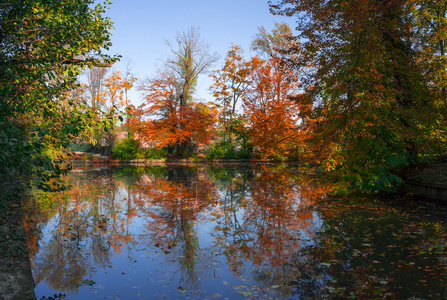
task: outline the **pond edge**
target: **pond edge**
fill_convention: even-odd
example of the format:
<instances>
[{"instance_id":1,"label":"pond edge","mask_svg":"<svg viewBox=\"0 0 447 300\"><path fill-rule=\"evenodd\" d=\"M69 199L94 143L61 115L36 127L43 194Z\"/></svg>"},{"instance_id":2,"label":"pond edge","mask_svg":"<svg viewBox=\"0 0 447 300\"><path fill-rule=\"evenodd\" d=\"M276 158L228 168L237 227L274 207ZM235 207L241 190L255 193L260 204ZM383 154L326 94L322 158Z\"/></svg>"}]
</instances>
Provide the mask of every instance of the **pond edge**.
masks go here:
<instances>
[{"instance_id":1,"label":"pond edge","mask_svg":"<svg viewBox=\"0 0 447 300\"><path fill-rule=\"evenodd\" d=\"M407 181L404 186L404 190L409 193L425 197L426 198L434 200L439 200L447 203L447 186L435 184L424 183L409 181Z\"/></svg>"}]
</instances>

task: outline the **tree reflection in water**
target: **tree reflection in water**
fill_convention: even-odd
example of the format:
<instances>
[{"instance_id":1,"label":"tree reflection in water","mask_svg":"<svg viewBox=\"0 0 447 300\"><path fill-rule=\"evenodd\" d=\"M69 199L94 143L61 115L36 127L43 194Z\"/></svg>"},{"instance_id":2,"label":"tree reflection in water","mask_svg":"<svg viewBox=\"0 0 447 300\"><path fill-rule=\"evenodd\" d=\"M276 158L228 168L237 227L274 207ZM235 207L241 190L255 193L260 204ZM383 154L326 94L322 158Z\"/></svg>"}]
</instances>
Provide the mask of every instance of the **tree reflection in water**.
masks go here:
<instances>
[{"instance_id":1,"label":"tree reflection in water","mask_svg":"<svg viewBox=\"0 0 447 300\"><path fill-rule=\"evenodd\" d=\"M275 169L262 167L257 169L236 170L214 168L208 176L202 169L185 177L182 169L170 170L165 178L153 178L145 177L135 186L140 194L144 194L144 206L150 208L145 212L150 219L146 226L148 233L141 237L147 244L161 247L164 251L169 252L167 262L180 264L178 270L181 274L179 285L182 289L199 289L198 278L212 274L213 258L208 254L213 252L225 254L229 268L235 276L245 276L247 266L251 271L253 279L261 283L265 288L286 282L295 282L297 269L287 263L289 259L300 247L313 239L315 232L319 230L320 221L313 209L314 201L321 198L324 194L323 190L302 181L302 177L294 170L283 166ZM205 218L203 211L210 211L211 218L206 220L217 223L211 234L213 241L212 249L200 249L193 223L200 217ZM293 285L280 290L285 297L291 293Z\"/></svg>"},{"instance_id":2,"label":"tree reflection in water","mask_svg":"<svg viewBox=\"0 0 447 300\"><path fill-rule=\"evenodd\" d=\"M170 281L180 291L202 292L214 280L222 278L219 274L232 274L231 278L238 278L244 282L250 280L257 286L246 292L253 295L290 296L300 272L296 266L294 253L314 242L316 232L320 230L321 220L314 207L316 200L324 197L324 190L314 185L294 168L279 166L248 168L226 167L210 167L190 168L182 167L126 168L108 169L97 172L73 172L67 180L72 187L69 191L59 194L45 194L31 199L25 206L25 210L34 213L26 216L25 225L30 235L40 234L39 241L30 239L35 280L37 284L43 281L54 291L78 292L85 277L95 279L95 272L116 264L116 257L139 255L149 249L163 259L165 268L170 270ZM217 288L212 285L220 293L225 293L224 288Z\"/></svg>"},{"instance_id":3,"label":"tree reflection in water","mask_svg":"<svg viewBox=\"0 0 447 300\"><path fill-rule=\"evenodd\" d=\"M43 279L52 289L60 291L77 291L82 281L85 276L92 276L92 271L98 267L103 268L110 264L111 255L121 251L122 246L130 240L131 234L124 234L124 219L118 214L115 206L116 198L116 190L115 181L110 178L109 172L102 172L94 174L80 173L73 173L66 181L72 187L68 192L40 195L35 197L24 206L25 211L34 209L34 214L25 216L25 227L31 233L27 236L38 233L41 241L30 239L30 245L31 253L37 253L31 258L35 282L39 284ZM32 224L42 228L45 222L48 222L45 232L33 229ZM42 224L36 223L34 219L47 220ZM112 246L113 251L109 251Z\"/></svg>"},{"instance_id":4,"label":"tree reflection in water","mask_svg":"<svg viewBox=\"0 0 447 300\"><path fill-rule=\"evenodd\" d=\"M143 177L141 181L135 185L140 195L144 195L144 201L140 200L140 206L149 208L147 210L142 209L149 220L146 225L146 233L140 235L140 239L147 245L157 247L167 254L166 259L167 263L179 265L178 269L173 271L173 277L180 272L179 289L196 290L200 287L198 278L206 276L209 271L210 255L200 248L195 225L197 219L202 217L201 213L205 210L213 209L218 201L218 194L215 186L210 178L200 170L193 172L186 172L192 170L182 169L168 169L165 178L153 178Z\"/></svg>"},{"instance_id":5,"label":"tree reflection in water","mask_svg":"<svg viewBox=\"0 0 447 300\"><path fill-rule=\"evenodd\" d=\"M272 286L277 286L281 284L283 288L278 292L282 296L287 297L293 289L293 285L283 285L284 282L295 282L297 270L288 263L292 255L304 245L314 238L315 232L319 230L321 221L313 209L314 201L321 198L324 194L322 190L301 181L302 177L297 172L284 166L273 168L262 167L250 171L248 185L246 180L247 176L238 176L228 182L225 195L220 204L221 212L215 215L218 224L214 229L213 237L217 248L223 249L229 266L234 273L242 277L246 272L245 266L249 268L254 280L260 284L259 288L267 289Z\"/></svg>"},{"instance_id":6,"label":"tree reflection in water","mask_svg":"<svg viewBox=\"0 0 447 300\"><path fill-rule=\"evenodd\" d=\"M63 193L36 195L24 203L24 217L38 298L63 292L71 298L94 299L126 294L130 298L244 298L268 299L275 298L318 299L322 298L391 299L422 298L428 294L439 300L447 297L447 231L445 207L417 202L412 208L407 200L385 202L376 196L370 199L357 197L337 198L325 196L325 190L293 167L277 165L273 167L176 167L118 168L72 173L66 181L73 188Z\"/></svg>"}]
</instances>

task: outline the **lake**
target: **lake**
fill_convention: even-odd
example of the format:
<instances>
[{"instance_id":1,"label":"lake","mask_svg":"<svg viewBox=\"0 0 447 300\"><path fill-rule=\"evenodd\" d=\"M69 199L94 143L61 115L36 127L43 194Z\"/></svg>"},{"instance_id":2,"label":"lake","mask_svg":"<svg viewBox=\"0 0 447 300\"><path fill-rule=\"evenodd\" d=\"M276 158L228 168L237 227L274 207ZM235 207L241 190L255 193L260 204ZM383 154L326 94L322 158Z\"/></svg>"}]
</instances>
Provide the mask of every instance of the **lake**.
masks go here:
<instances>
[{"instance_id":1,"label":"lake","mask_svg":"<svg viewBox=\"0 0 447 300\"><path fill-rule=\"evenodd\" d=\"M67 176L66 184L72 188L64 192L35 194L24 201L24 222L28 239L37 299L137 299L325 299L342 298L367 299L447 299L447 210L444 204L418 201L406 196L352 196L338 197L328 196L329 187L317 181L294 166L276 165L272 166L210 166L190 167L180 166L122 167L91 169L76 169Z\"/></svg>"}]
</instances>

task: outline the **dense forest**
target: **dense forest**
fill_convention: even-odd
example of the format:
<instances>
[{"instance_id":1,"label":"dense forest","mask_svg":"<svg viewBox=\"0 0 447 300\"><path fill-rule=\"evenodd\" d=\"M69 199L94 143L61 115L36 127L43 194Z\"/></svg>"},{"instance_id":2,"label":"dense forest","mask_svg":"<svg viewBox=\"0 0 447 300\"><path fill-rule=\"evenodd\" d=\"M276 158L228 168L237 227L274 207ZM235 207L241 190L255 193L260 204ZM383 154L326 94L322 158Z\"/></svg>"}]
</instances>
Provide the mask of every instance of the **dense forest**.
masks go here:
<instances>
[{"instance_id":1,"label":"dense forest","mask_svg":"<svg viewBox=\"0 0 447 300\"><path fill-rule=\"evenodd\" d=\"M247 58L239 45L231 45L220 68L219 57L201 37L198 28L191 27L179 33L173 42L166 42L170 54L157 72L144 79L136 79L129 68L122 73L111 67L119 58L105 55L104 51L110 47L112 21L103 15L110 1L95 5L92 0L23 0L0 3L0 77L0 146L1 180L6 186L16 182L28 183L36 179L42 189L50 190L59 188L53 179L68 170L69 144L75 142L98 143L100 137L107 140L115 156L125 158L188 157L202 155L209 159L232 158L299 161L302 166L315 165L326 172L331 179L343 184L340 190L385 191L393 190L402 183L401 169L433 161L446 153L445 118L447 101L446 78L447 1L377 0L344 1L322 0L311 1L291 0L269 1L272 13L288 16L297 34L285 23L278 23L270 33L261 26L250 46L256 56ZM197 99L194 93L199 77L204 74L211 76L213 101L205 102ZM142 105L132 105L127 92L136 87L144 97ZM124 140L117 140L118 132L129 133Z\"/></svg>"}]
</instances>

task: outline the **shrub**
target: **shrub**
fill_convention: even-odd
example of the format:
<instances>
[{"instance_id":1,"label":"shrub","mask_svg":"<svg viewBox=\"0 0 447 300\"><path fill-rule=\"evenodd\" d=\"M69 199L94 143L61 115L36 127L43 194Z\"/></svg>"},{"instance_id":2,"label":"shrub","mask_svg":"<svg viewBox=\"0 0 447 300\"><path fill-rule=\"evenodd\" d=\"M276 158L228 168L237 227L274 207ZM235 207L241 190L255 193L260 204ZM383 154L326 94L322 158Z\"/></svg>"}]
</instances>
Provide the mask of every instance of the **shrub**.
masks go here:
<instances>
[{"instance_id":1,"label":"shrub","mask_svg":"<svg viewBox=\"0 0 447 300\"><path fill-rule=\"evenodd\" d=\"M140 147L139 143L130 137L123 140L116 145L112 152L114 157L120 159L161 159L166 158L168 152L164 149L152 148L148 148L144 149Z\"/></svg>"},{"instance_id":2,"label":"shrub","mask_svg":"<svg viewBox=\"0 0 447 300\"><path fill-rule=\"evenodd\" d=\"M138 142L133 139L129 137L116 144L116 145L112 151L112 155L116 158L121 159L134 159L143 158L143 155L142 150Z\"/></svg>"},{"instance_id":3,"label":"shrub","mask_svg":"<svg viewBox=\"0 0 447 300\"><path fill-rule=\"evenodd\" d=\"M148 149L143 149L144 153L144 157L150 159L162 159L167 157L167 151L165 148L159 149L161 148L146 148Z\"/></svg>"},{"instance_id":4,"label":"shrub","mask_svg":"<svg viewBox=\"0 0 447 300\"><path fill-rule=\"evenodd\" d=\"M229 142L227 141L222 141L213 145L207 150L206 154L206 158L209 159L229 159L248 158L247 149L242 148L239 150L235 150L234 146Z\"/></svg>"}]
</instances>

